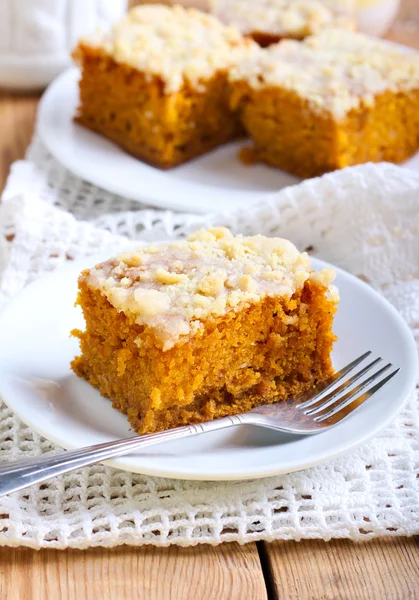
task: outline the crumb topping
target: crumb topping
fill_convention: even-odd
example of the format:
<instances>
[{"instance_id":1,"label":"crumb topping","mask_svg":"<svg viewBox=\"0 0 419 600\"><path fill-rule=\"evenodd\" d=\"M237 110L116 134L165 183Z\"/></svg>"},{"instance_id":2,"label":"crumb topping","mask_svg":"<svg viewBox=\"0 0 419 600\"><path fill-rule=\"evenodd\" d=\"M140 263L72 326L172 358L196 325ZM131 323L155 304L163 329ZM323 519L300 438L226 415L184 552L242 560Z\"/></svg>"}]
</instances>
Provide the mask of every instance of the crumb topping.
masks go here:
<instances>
[{"instance_id":1,"label":"crumb topping","mask_svg":"<svg viewBox=\"0 0 419 600\"><path fill-rule=\"evenodd\" d=\"M292 243L280 238L234 236L225 227L198 231L186 241L143 247L135 251L122 254L100 264L83 274L89 286L99 288L113 306L130 317L138 324L151 328L156 338L160 340L163 350L170 349L182 340L186 341L198 331L208 319L224 315L230 311L238 311L266 297L290 297L312 274L307 253L300 253ZM329 289L334 276L333 271L325 270L314 275Z\"/></svg>"},{"instance_id":2,"label":"crumb topping","mask_svg":"<svg viewBox=\"0 0 419 600\"><path fill-rule=\"evenodd\" d=\"M211 0L211 12L225 23L236 26L243 34L262 33L285 37L290 36L301 38L318 32L325 28L338 27L350 29L355 29L355 15L354 0Z\"/></svg>"},{"instance_id":3,"label":"crumb topping","mask_svg":"<svg viewBox=\"0 0 419 600\"><path fill-rule=\"evenodd\" d=\"M357 33L341 30L332 29L308 38L303 42L286 40L254 53L252 57L232 69L230 76L233 81L240 80L246 81L254 89L277 86L294 91L309 102L314 109L330 112L337 119L342 119L350 110L358 108L361 104L365 106L373 105L375 96L385 91L400 92L419 88L419 52L406 52L386 42Z\"/></svg>"},{"instance_id":4,"label":"crumb topping","mask_svg":"<svg viewBox=\"0 0 419 600\"><path fill-rule=\"evenodd\" d=\"M116 61L133 67L141 71L158 76L163 80L165 93L173 93L179 91L186 81L198 89L202 87L208 79L220 70L224 71L241 59L251 48L257 46L252 41L244 38L236 28L226 26L213 16L195 9L187 9L180 6L171 7L157 5L141 5L134 8L124 17L106 34L98 33L82 38L81 43L101 49Z\"/></svg>"}]
</instances>

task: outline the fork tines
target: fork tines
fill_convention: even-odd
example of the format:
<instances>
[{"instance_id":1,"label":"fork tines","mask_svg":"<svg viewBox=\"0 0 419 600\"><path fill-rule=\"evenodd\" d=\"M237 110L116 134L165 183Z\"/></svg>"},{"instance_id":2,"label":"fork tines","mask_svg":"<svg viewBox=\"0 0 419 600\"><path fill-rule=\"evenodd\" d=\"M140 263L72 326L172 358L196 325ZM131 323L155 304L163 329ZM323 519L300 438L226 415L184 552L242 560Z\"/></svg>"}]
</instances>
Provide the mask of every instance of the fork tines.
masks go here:
<instances>
[{"instance_id":1,"label":"fork tines","mask_svg":"<svg viewBox=\"0 0 419 600\"><path fill-rule=\"evenodd\" d=\"M357 358L337 372L316 388L314 396L307 400L297 404L297 408L303 410L306 415L312 416L315 421L322 422L333 417L334 422L340 420L374 394L397 374L400 369L396 369L386 376L381 376L394 365L388 363L354 387L352 386L381 361L381 356L375 359L344 381L345 377L373 353L368 351ZM342 380L343 381L338 387L333 387ZM368 387L375 382L375 386ZM331 388L335 388L328 393Z\"/></svg>"}]
</instances>

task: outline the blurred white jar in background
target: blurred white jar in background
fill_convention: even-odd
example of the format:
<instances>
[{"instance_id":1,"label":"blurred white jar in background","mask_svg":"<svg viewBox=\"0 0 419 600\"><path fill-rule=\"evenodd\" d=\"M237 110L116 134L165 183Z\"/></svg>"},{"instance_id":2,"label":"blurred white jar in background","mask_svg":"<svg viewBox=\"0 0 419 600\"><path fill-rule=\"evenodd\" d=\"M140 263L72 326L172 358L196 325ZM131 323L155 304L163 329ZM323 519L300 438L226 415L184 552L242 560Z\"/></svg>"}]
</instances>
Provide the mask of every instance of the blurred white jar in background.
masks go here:
<instances>
[{"instance_id":1,"label":"blurred white jar in background","mask_svg":"<svg viewBox=\"0 0 419 600\"><path fill-rule=\"evenodd\" d=\"M18 90L40 89L44 87L71 63L70 53L80 36L99 27L108 28L112 23L120 18L127 9L127 0L0 0L0 87Z\"/></svg>"},{"instance_id":2,"label":"blurred white jar in background","mask_svg":"<svg viewBox=\"0 0 419 600\"><path fill-rule=\"evenodd\" d=\"M380 37L386 34L395 20L398 11L400 7L400 0L356 0L358 21L358 27L360 31L369 35Z\"/></svg>"}]
</instances>

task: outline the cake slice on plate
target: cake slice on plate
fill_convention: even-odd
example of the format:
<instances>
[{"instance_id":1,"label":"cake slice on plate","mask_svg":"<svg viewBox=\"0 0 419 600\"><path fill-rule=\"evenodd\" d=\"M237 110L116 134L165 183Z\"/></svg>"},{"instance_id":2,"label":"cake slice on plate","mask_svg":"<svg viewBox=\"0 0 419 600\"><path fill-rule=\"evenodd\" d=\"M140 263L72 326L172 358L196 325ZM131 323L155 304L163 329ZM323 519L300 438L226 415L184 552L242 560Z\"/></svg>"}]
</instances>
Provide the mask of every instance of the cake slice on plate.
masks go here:
<instances>
[{"instance_id":1,"label":"cake slice on plate","mask_svg":"<svg viewBox=\"0 0 419 600\"><path fill-rule=\"evenodd\" d=\"M298 396L326 378L333 372L330 356L333 342L332 323L338 300L338 293L332 282L335 273L327 269L320 272L311 271L308 254L299 252L291 242L280 238L234 236L224 227L198 231L187 240L146 247L117 256L83 272L80 277L78 302L84 312L86 330L73 332L80 338L81 353L72 363L73 370L111 399L114 407L127 415L132 427L140 434L245 412L259 405Z\"/></svg>"}]
</instances>

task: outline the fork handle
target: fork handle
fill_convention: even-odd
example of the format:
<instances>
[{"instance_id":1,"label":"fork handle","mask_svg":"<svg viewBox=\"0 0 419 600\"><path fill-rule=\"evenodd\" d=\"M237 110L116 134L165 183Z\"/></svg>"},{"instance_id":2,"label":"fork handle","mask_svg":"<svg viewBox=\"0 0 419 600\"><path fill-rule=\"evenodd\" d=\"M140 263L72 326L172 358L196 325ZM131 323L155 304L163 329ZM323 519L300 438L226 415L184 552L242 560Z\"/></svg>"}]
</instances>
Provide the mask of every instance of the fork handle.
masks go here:
<instances>
[{"instance_id":1,"label":"fork handle","mask_svg":"<svg viewBox=\"0 0 419 600\"><path fill-rule=\"evenodd\" d=\"M245 423L244 415L235 415L199 424L180 427L160 432L127 438L48 456L41 458L32 458L8 463L4 466L0 466L0 496L20 490L37 483L41 483L49 478L67 473L73 470L128 453L160 442L169 441L227 428Z\"/></svg>"}]
</instances>

